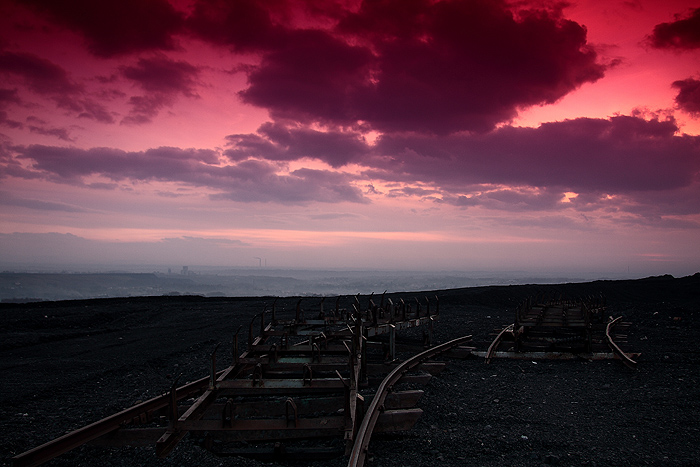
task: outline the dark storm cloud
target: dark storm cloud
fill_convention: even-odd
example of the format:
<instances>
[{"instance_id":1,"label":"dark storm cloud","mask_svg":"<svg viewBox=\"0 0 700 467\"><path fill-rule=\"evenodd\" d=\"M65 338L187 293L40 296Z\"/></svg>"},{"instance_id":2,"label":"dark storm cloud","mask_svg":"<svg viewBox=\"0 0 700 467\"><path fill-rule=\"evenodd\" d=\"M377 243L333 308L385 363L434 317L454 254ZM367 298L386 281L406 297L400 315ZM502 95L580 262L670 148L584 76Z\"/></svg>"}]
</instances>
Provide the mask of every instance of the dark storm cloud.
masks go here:
<instances>
[{"instance_id":1,"label":"dark storm cloud","mask_svg":"<svg viewBox=\"0 0 700 467\"><path fill-rule=\"evenodd\" d=\"M302 30L289 33L286 41L279 47L265 54L260 66L255 68L248 76L250 86L240 94L244 102L269 109L273 117L309 122L321 122L327 124L345 124L350 125L363 118L361 98L368 92L370 65L374 60L369 48L351 45L322 31L314 30Z\"/></svg>"},{"instance_id":2,"label":"dark storm cloud","mask_svg":"<svg viewBox=\"0 0 700 467\"><path fill-rule=\"evenodd\" d=\"M655 26L651 35L649 41L653 47L686 50L700 48L700 8L692 10L685 18L679 14L674 22L661 23Z\"/></svg>"},{"instance_id":3,"label":"dark storm cloud","mask_svg":"<svg viewBox=\"0 0 700 467\"><path fill-rule=\"evenodd\" d=\"M147 51L155 52L174 49L176 35L189 35L235 52L254 54L260 61L247 67L248 87L239 93L243 102L268 110L273 119L336 127L356 127L390 133L410 131L445 135L464 130L486 132L516 116L519 109L554 102L586 83L601 79L606 68L597 62L597 54L587 43L585 27L562 16L561 5L531 8L522 3L512 4L498 0L389 0L360 2L275 0L267 2L252 1L196 0L187 13L180 12L164 0L143 1L31 0L24 2L54 22L84 35L92 52L102 58ZM194 98L198 72L194 66L162 57L140 59L136 65L121 68L122 75L138 84L147 94L129 98L133 110L121 122L135 124L148 122L180 94ZM109 112L66 98L58 104L97 121L112 121ZM60 75L55 83L72 84Z\"/></svg>"},{"instance_id":4,"label":"dark storm cloud","mask_svg":"<svg viewBox=\"0 0 700 467\"><path fill-rule=\"evenodd\" d=\"M244 160L232 165L218 166L219 158L213 151L164 147L138 152L130 152L109 148L94 148L88 150L37 145L14 148L18 160L28 161L30 169L20 169L14 160L5 161L6 173L17 177L32 178L40 177L59 182L85 186L84 178L93 175L99 175L115 181L129 180L136 181L164 181L209 188L218 192L212 199L228 199L245 202L273 202L283 204L302 204L314 201L334 203L345 201L359 203L368 202L359 189L352 184L354 177L341 173L321 170L299 169L287 174L278 174L278 166L262 160Z\"/></svg>"},{"instance_id":5,"label":"dark storm cloud","mask_svg":"<svg viewBox=\"0 0 700 467\"><path fill-rule=\"evenodd\" d=\"M196 0L192 13L187 20L187 25L193 34L212 43L230 47L237 51L245 52L258 51L271 48L280 44L283 38L284 31L278 26L273 25L268 8L284 6L286 2L271 2L265 3L254 0L227 1L223 0Z\"/></svg>"},{"instance_id":6,"label":"dark storm cloud","mask_svg":"<svg viewBox=\"0 0 700 467\"><path fill-rule=\"evenodd\" d=\"M700 117L700 81L689 77L688 79L676 81L671 85L679 91L675 99L676 104L678 108L696 117Z\"/></svg>"},{"instance_id":7,"label":"dark storm cloud","mask_svg":"<svg viewBox=\"0 0 700 467\"><path fill-rule=\"evenodd\" d=\"M172 36L183 28L184 22L182 15L166 0L60 0L23 0L19 3L27 5L65 27L82 35L87 42L89 50L94 54L101 57L107 57L152 50L171 50L176 47Z\"/></svg>"},{"instance_id":8,"label":"dark storm cloud","mask_svg":"<svg viewBox=\"0 0 700 467\"><path fill-rule=\"evenodd\" d=\"M604 67L596 62L597 55L587 44L585 27L561 17L561 12L554 9L512 11L504 2L492 1L461 2L449 0L439 2L417 1L364 2L358 12L348 10L334 28L287 29L272 24L260 5L254 8L256 21L266 20L260 36L248 35L244 46L262 53L262 62L249 73L249 87L240 93L245 102L268 109L273 117L328 124L353 125L362 122L376 130L386 132L412 131L446 134L462 130L486 131L515 116L518 108L554 102L584 83L595 81L603 76ZM219 33L217 43L239 44L239 39L224 39ZM203 39L215 40L205 34L200 34Z\"/></svg>"}]
</instances>

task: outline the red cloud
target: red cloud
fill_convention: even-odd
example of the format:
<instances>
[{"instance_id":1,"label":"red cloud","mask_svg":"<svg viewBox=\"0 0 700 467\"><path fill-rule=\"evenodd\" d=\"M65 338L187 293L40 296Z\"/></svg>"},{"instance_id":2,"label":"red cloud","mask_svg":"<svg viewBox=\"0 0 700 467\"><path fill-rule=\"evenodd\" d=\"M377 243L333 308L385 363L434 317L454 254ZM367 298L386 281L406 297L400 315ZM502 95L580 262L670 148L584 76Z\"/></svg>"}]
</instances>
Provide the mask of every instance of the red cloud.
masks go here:
<instances>
[{"instance_id":1,"label":"red cloud","mask_svg":"<svg viewBox=\"0 0 700 467\"><path fill-rule=\"evenodd\" d=\"M241 93L245 102L271 110L272 117L350 126L362 122L376 130L385 132L412 131L446 134L463 130L486 131L515 116L518 108L554 102L584 83L595 81L603 76L604 67L596 62L596 53L586 44L586 29L573 21L564 20L558 10L512 10L505 2L491 1L460 2L449 0L435 2L418 0L407 4L403 2L363 3L359 11L346 10L343 19L333 27L308 27L294 29L274 25L258 4L255 19L265 18L265 28L257 48L247 41L245 46L262 53L262 61L249 75L249 88Z\"/></svg>"},{"instance_id":2,"label":"red cloud","mask_svg":"<svg viewBox=\"0 0 700 467\"><path fill-rule=\"evenodd\" d=\"M655 26L652 35L648 38L652 46L658 48L683 49L688 50L700 47L700 8L691 11L687 17L683 18L679 15L675 22L665 23L661 23Z\"/></svg>"},{"instance_id":3,"label":"red cloud","mask_svg":"<svg viewBox=\"0 0 700 467\"><path fill-rule=\"evenodd\" d=\"M23 0L21 3L32 7L73 31L80 33L87 41L89 50L94 54L101 57L108 57L151 50L172 50L175 46L172 36L184 27L184 19L181 13L177 12L167 0L63 0L59 1L49 0Z\"/></svg>"},{"instance_id":4,"label":"red cloud","mask_svg":"<svg viewBox=\"0 0 700 467\"><path fill-rule=\"evenodd\" d=\"M675 99L678 108L696 117L700 117L700 81L690 78L687 79L676 81L672 83L673 87L679 90L679 91Z\"/></svg>"}]
</instances>

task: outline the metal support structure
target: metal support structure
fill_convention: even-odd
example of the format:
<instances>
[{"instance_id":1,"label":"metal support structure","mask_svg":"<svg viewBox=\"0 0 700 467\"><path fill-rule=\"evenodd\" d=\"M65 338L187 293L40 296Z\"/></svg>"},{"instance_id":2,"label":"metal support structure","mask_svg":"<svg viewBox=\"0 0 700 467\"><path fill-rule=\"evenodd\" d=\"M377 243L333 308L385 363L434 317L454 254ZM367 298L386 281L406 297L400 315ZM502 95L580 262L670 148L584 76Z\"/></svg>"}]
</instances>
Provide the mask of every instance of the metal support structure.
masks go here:
<instances>
[{"instance_id":1,"label":"metal support structure","mask_svg":"<svg viewBox=\"0 0 700 467\"><path fill-rule=\"evenodd\" d=\"M368 309L360 310L359 295L347 310L340 308L340 296L336 301L333 313L327 313L321 299L319 313L307 320L301 307L301 298L297 301L293 319L280 319L276 299L268 315L266 309L252 317L248 326L247 350L239 354L240 326L232 336L232 365L222 371L217 370L218 343L210 355L209 377L181 387L172 386L168 393L14 457L13 466L38 465L82 444L100 439L105 444L156 439L156 454L160 457L166 456L188 432L197 437L206 435L202 445L213 447L212 440L275 441L277 451L284 452L283 440L323 436L346 436L348 450L353 446L365 417L366 402L363 393L378 383L378 377L395 366L397 333L408 328L428 326L429 343L433 338L433 323L438 317L432 314L429 301L424 315L417 299L416 313L404 300L394 302L384 292L376 305L370 296ZM404 394L397 393L378 420L377 429L386 432L409 429L420 415L420 410L411 408L417 399L415 391ZM384 358L370 362L377 354L368 351L369 337L389 334L389 364ZM168 414L168 426L146 426L156 412ZM431 377L428 373L404 377L407 382L424 383ZM196 398L193 403L183 406L183 400ZM286 396L283 405L278 403L280 396ZM132 427L138 419L138 428Z\"/></svg>"}]
</instances>

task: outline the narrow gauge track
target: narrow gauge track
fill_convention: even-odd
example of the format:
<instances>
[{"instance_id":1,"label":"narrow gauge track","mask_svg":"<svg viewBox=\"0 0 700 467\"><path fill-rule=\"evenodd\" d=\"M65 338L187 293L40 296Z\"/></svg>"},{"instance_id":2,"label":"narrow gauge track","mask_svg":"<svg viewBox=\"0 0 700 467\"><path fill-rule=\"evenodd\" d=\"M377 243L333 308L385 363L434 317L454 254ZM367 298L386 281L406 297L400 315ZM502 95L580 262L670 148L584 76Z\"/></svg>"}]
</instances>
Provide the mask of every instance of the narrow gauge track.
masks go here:
<instances>
[{"instance_id":1,"label":"narrow gauge track","mask_svg":"<svg viewBox=\"0 0 700 467\"><path fill-rule=\"evenodd\" d=\"M218 347L212 352L210 376L178 387L175 381L171 391L74 431L14 457L13 466L39 465L85 443L115 446L156 444L156 454L161 457L167 456L187 433L201 441L203 446L216 452L222 446L256 442L276 443L273 452L280 454L280 442L321 437L344 437L347 454L356 440L364 415L365 404L372 402L369 408L383 407L382 413L373 415L375 430L385 432L409 430L423 412L413 407L423 391L396 391L388 397L383 393L373 394L373 388L391 386L401 379L408 382L423 383L444 367L444 363L425 363L425 356L396 373L397 332L411 328L423 327L423 347L432 345L433 324L439 317L439 300L432 312L430 300L394 303L382 295L379 305L371 299L362 312L357 297L351 310L340 309L337 300L334 309L326 313L322 299L319 312L311 313L303 311L299 300L293 317L278 317L275 305L255 316L249 324L247 350L238 354L240 327L233 337L232 364L219 372L216 364ZM380 381L387 373L396 375L390 383Z\"/></svg>"},{"instance_id":2,"label":"narrow gauge track","mask_svg":"<svg viewBox=\"0 0 700 467\"><path fill-rule=\"evenodd\" d=\"M493 358L530 359L571 359L584 358L592 360L618 359L631 369L636 368L636 354L628 354L622 351L618 344L626 341L626 335L617 333L619 329L626 330L631 324L621 321L621 317L604 320L606 309L603 301L599 299L577 300L551 300L535 301L528 299L516 309L514 322L498 331L486 352L474 352L475 355L485 357L485 362L490 363ZM509 344L509 350L505 351L496 350L504 343Z\"/></svg>"}]
</instances>

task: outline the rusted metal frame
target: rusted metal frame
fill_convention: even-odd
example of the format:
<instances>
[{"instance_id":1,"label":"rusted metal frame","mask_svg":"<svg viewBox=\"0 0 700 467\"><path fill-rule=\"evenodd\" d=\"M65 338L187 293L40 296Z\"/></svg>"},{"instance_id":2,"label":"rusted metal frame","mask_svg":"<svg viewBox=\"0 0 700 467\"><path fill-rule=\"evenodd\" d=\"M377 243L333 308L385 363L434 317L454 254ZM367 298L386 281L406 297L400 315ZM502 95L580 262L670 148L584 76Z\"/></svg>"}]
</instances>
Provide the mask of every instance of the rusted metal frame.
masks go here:
<instances>
[{"instance_id":1,"label":"rusted metal frame","mask_svg":"<svg viewBox=\"0 0 700 467\"><path fill-rule=\"evenodd\" d=\"M614 354L610 352L574 353L570 352L531 351L516 352L510 351L494 351L491 355L491 359L498 358L504 358L518 360L603 360L608 360L614 358ZM487 357L487 351L472 351L472 355L479 357Z\"/></svg>"},{"instance_id":2,"label":"rusted metal frame","mask_svg":"<svg viewBox=\"0 0 700 467\"><path fill-rule=\"evenodd\" d=\"M364 362L366 338L364 336L361 314L354 304L354 329L352 329L351 351L349 357L349 369L350 377L345 392L347 399L345 405L346 411L344 415L344 438L346 441L346 451L349 451L351 443L359 427L359 420L362 416L360 411L364 412L364 400L359 393L360 382L363 378L362 365L367 363Z\"/></svg>"},{"instance_id":3,"label":"rusted metal frame","mask_svg":"<svg viewBox=\"0 0 700 467\"><path fill-rule=\"evenodd\" d=\"M430 323L432 318L433 321L438 319L438 315L432 315L430 316L425 316L413 319L410 319L399 321L392 323L380 324L376 326L366 326L367 332L367 337L372 337L378 335L390 333L393 325L397 331L400 330L416 327Z\"/></svg>"},{"instance_id":4,"label":"rusted metal frame","mask_svg":"<svg viewBox=\"0 0 700 467\"><path fill-rule=\"evenodd\" d=\"M260 362L265 374L294 374L298 373L300 365L308 364L314 372L332 372L336 370L343 370L347 368L347 358L342 358L342 362L338 356L326 357L324 355L322 363L314 362L311 356L299 356L290 361L283 359L279 359L273 362L271 358L261 358Z\"/></svg>"},{"instance_id":5,"label":"rusted metal frame","mask_svg":"<svg viewBox=\"0 0 700 467\"><path fill-rule=\"evenodd\" d=\"M272 401L268 399L242 402L237 402L231 405L231 416L238 418L253 418L262 414L268 417L284 417L287 412L286 400L290 397L277 399ZM341 395L313 396L302 395L293 399L297 409L298 417L305 417L317 413L332 413L343 407L345 397ZM406 390L404 391L395 391L388 394L384 404L386 409L402 409L414 407L423 394L423 390ZM219 420L227 405L223 403L216 403L209 406L201 419L214 419ZM368 395L364 398L366 403L370 402L374 395Z\"/></svg>"},{"instance_id":6,"label":"rusted metal frame","mask_svg":"<svg viewBox=\"0 0 700 467\"><path fill-rule=\"evenodd\" d=\"M170 392L151 399L71 432L18 455L12 458L12 465L19 467L39 465L47 461L97 438L118 429L143 413L150 413L168 407L171 396ZM206 388L210 378L206 377L184 385L176 389L178 400L188 398Z\"/></svg>"},{"instance_id":7,"label":"rusted metal frame","mask_svg":"<svg viewBox=\"0 0 700 467\"><path fill-rule=\"evenodd\" d=\"M112 447L121 447L125 446L140 447L152 446L162 435L166 429L165 427L149 427L147 428L136 428L115 430L86 443L93 446Z\"/></svg>"},{"instance_id":8,"label":"rusted metal frame","mask_svg":"<svg viewBox=\"0 0 700 467\"><path fill-rule=\"evenodd\" d=\"M236 420L233 424L226 426L215 420L201 420L188 423L188 431L193 434L206 432L209 437L220 439L225 438L240 441L268 441L336 437L341 435L344 427L343 416L330 416L293 420L288 415L286 419L274 420ZM119 430L99 438L89 444L116 447L121 446L151 446L166 430L162 427ZM407 430L413 427L422 414L422 409L411 408L417 399L414 398L406 407L390 407L379 415L374 431L378 433L387 433ZM388 396L386 404L390 403Z\"/></svg>"},{"instance_id":9,"label":"rusted metal frame","mask_svg":"<svg viewBox=\"0 0 700 467\"><path fill-rule=\"evenodd\" d=\"M219 423L213 420L202 420L190 422L188 427L190 432L196 435L205 433L213 439L219 439L227 441L269 441L337 437L343 434L345 421L343 415L333 415L324 417L300 419L298 428L287 426L285 419L236 420L232 428L222 429ZM387 410L380 414L375 427L375 431L385 433L408 430L415 424L422 414L422 410L417 408L397 410Z\"/></svg>"},{"instance_id":10,"label":"rusted metal frame","mask_svg":"<svg viewBox=\"0 0 700 467\"><path fill-rule=\"evenodd\" d=\"M216 389L223 395L229 396L234 395L260 395L277 394L322 393L342 391L343 387L343 383L336 378L315 378L310 382L308 376L302 379L298 378L294 379L284 378L280 379L276 378L267 378L261 381L255 381L248 379L235 379L217 382Z\"/></svg>"},{"instance_id":11,"label":"rusted metal frame","mask_svg":"<svg viewBox=\"0 0 700 467\"><path fill-rule=\"evenodd\" d=\"M398 382L403 383L414 384L418 384L423 385L428 383L432 379L432 375L427 372L422 371L416 373L408 374L406 373L401 376ZM369 386L374 386L382 382L379 378L370 378L368 382L369 382Z\"/></svg>"},{"instance_id":12,"label":"rusted metal frame","mask_svg":"<svg viewBox=\"0 0 700 467\"><path fill-rule=\"evenodd\" d=\"M188 431L275 431L334 430L333 435L338 434L342 431L345 425L344 417L341 415L313 418L298 418L295 423L288 423L288 420L284 418L272 419L267 418L261 419L235 419L231 427L224 427L219 420L192 420L183 423L183 427ZM301 433L295 435L299 437Z\"/></svg>"},{"instance_id":13,"label":"rusted metal frame","mask_svg":"<svg viewBox=\"0 0 700 467\"><path fill-rule=\"evenodd\" d=\"M179 428L178 424L182 422L200 417L206 409L216 398L218 391L215 387L210 387L199 397L195 403L180 416L156 443L156 454L160 457L164 457L168 455L177 444L185 435L188 432ZM242 365L238 364L234 364L223 370L217 379L215 385L224 380L231 374L242 369ZM252 343L248 343L251 347L255 345L259 344L265 340L264 335L254 338ZM268 330L272 328L272 323L269 323L264 330ZM241 356L243 358L247 357L248 352L244 352ZM255 318L254 316L250 326L251 330ZM207 382L211 379L206 377Z\"/></svg>"},{"instance_id":14,"label":"rusted metal frame","mask_svg":"<svg viewBox=\"0 0 700 467\"><path fill-rule=\"evenodd\" d=\"M378 388L374 397L364 417L359 429L349 458L348 467L362 467L373 430L380 413L380 407L382 407L388 390L396 383L405 372L418 365L423 361L459 345L470 340L472 336L464 336L431 348L405 361L394 369L382 382Z\"/></svg>"},{"instance_id":15,"label":"rusted metal frame","mask_svg":"<svg viewBox=\"0 0 700 467\"><path fill-rule=\"evenodd\" d=\"M286 349L275 344L259 344L252 347L251 351L247 352L246 357L241 357L240 361L249 363L260 362L259 358L267 358L269 362L269 354L276 350L278 355L278 359L282 359L285 357L290 357L303 356L307 353L310 357L313 352L317 352L317 348L308 345L292 346ZM341 343L336 345L330 345L323 351L324 356L341 355L347 353Z\"/></svg>"},{"instance_id":16,"label":"rusted metal frame","mask_svg":"<svg viewBox=\"0 0 700 467\"><path fill-rule=\"evenodd\" d=\"M514 325L515 324L511 324L503 329L501 331L496 337L491 344L488 349L486 353L485 363L487 364L490 363L494 353L504 337L509 334L513 335Z\"/></svg>"},{"instance_id":17,"label":"rusted metal frame","mask_svg":"<svg viewBox=\"0 0 700 467\"><path fill-rule=\"evenodd\" d=\"M611 336L611 331L614 326L620 321L622 317L621 316L614 319L610 318L606 328L606 333L605 333L607 342L614 354L628 367L632 369L636 369L638 363L634 360L627 354L621 350L618 346L613 340Z\"/></svg>"},{"instance_id":18,"label":"rusted metal frame","mask_svg":"<svg viewBox=\"0 0 700 467\"><path fill-rule=\"evenodd\" d=\"M179 428L179 423L202 413L206 409L206 405L210 404L215 398L217 391L215 388L208 388L187 411L176 420L172 421L168 429L156 443L156 453L160 458L168 455L176 445L184 436L187 433ZM222 371L216 382L225 379L235 369L240 369L240 365L233 365ZM210 378L206 378L208 384Z\"/></svg>"}]
</instances>

